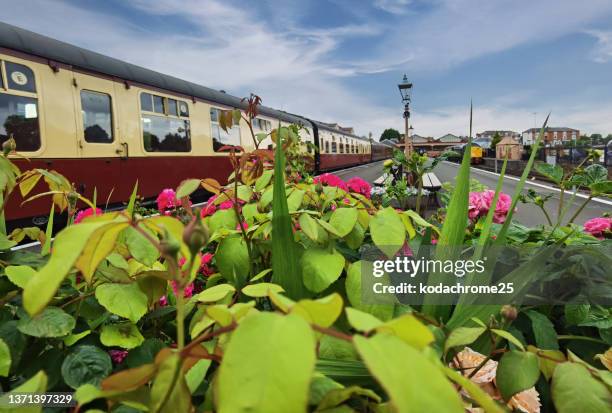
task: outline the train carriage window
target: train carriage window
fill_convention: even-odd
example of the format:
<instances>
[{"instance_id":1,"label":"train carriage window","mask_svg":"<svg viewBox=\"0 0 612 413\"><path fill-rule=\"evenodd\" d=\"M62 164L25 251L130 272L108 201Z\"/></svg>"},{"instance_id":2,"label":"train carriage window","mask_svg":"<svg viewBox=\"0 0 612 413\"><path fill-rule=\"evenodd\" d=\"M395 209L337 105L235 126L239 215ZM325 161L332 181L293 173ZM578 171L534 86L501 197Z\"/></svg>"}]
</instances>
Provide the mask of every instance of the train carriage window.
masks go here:
<instances>
[{"instance_id":1,"label":"train carriage window","mask_svg":"<svg viewBox=\"0 0 612 413\"><path fill-rule=\"evenodd\" d=\"M326 141L325 144L325 152L328 153L330 152L330 148L329 141Z\"/></svg>"},{"instance_id":2,"label":"train carriage window","mask_svg":"<svg viewBox=\"0 0 612 413\"><path fill-rule=\"evenodd\" d=\"M331 153L337 153L337 144L336 142L332 142L331 147Z\"/></svg>"},{"instance_id":3,"label":"train carriage window","mask_svg":"<svg viewBox=\"0 0 612 413\"><path fill-rule=\"evenodd\" d=\"M148 93L141 93L140 97L141 103L141 110L143 111L147 111L152 112L153 110L152 95Z\"/></svg>"},{"instance_id":4,"label":"train carriage window","mask_svg":"<svg viewBox=\"0 0 612 413\"><path fill-rule=\"evenodd\" d=\"M26 92L36 93L36 88L34 74L32 70L26 66L19 64L5 61L6 76L7 80L7 85L9 89Z\"/></svg>"},{"instance_id":5,"label":"train carriage window","mask_svg":"<svg viewBox=\"0 0 612 413\"><path fill-rule=\"evenodd\" d=\"M112 111L111 98L108 94L85 90L81 90L81 100L84 138L86 142L95 143L113 143Z\"/></svg>"},{"instance_id":6,"label":"train carriage window","mask_svg":"<svg viewBox=\"0 0 612 413\"><path fill-rule=\"evenodd\" d=\"M142 114L142 119L143 135L145 150L149 152L191 152L190 126L190 122L182 119Z\"/></svg>"},{"instance_id":7,"label":"train carriage window","mask_svg":"<svg viewBox=\"0 0 612 413\"><path fill-rule=\"evenodd\" d=\"M215 152L219 152L220 148L224 146L241 146L240 125L235 125L226 132L226 131L222 129L219 123L220 109L214 108L210 108L211 124L211 134L213 141L213 148Z\"/></svg>"},{"instance_id":8,"label":"train carriage window","mask_svg":"<svg viewBox=\"0 0 612 413\"><path fill-rule=\"evenodd\" d=\"M178 116L178 108L177 101L173 99L167 99L167 107L168 111L167 114L170 115L174 116Z\"/></svg>"},{"instance_id":9,"label":"train carriage window","mask_svg":"<svg viewBox=\"0 0 612 413\"><path fill-rule=\"evenodd\" d=\"M163 114L165 113L164 106L164 98L160 96L154 95L153 96L153 112Z\"/></svg>"},{"instance_id":10,"label":"train carriage window","mask_svg":"<svg viewBox=\"0 0 612 413\"><path fill-rule=\"evenodd\" d=\"M11 136L16 140L16 151L35 151L39 149L41 145L37 105L37 99L0 93L0 144L8 140Z\"/></svg>"}]
</instances>

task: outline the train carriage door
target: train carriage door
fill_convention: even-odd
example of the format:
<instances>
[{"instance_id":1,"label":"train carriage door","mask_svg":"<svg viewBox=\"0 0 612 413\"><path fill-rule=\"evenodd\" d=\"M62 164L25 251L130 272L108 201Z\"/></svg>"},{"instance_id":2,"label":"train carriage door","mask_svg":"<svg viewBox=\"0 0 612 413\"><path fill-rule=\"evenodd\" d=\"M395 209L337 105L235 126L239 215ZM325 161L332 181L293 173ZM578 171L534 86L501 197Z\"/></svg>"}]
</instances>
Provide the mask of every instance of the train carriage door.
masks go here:
<instances>
[{"instance_id":1,"label":"train carriage door","mask_svg":"<svg viewBox=\"0 0 612 413\"><path fill-rule=\"evenodd\" d=\"M77 188L87 197L91 198L96 188L98 204L103 204L110 195L119 189L114 187L120 182L120 156L122 149L118 139L119 133L117 115L114 88L114 82L109 79L78 73L74 73L74 98L77 111L77 142L80 156L83 167L81 174L81 182L76 182Z\"/></svg>"}]
</instances>

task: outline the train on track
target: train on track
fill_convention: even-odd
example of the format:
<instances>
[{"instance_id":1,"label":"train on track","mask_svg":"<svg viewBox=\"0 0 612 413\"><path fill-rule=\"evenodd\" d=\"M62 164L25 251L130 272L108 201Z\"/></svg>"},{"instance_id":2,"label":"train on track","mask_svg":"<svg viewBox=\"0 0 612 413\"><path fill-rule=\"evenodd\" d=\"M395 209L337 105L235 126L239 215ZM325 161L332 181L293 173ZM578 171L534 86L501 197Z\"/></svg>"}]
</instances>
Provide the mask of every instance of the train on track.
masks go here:
<instances>
[{"instance_id":1,"label":"train on track","mask_svg":"<svg viewBox=\"0 0 612 413\"><path fill-rule=\"evenodd\" d=\"M236 108L245 109L247 104L238 97L106 56L0 22L0 144L11 136L16 140L17 152L28 159L15 158L15 163L22 169L43 168L57 171L67 177L84 196L91 198L95 189L98 199L116 205L128 199L137 179L140 193L145 198L155 197L162 188L175 188L183 179L195 177L210 177L224 182L232 170L227 152L219 151L223 146L234 145L249 150L254 149L249 129L244 121L225 132L219 125L219 111ZM277 125L298 124L302 126L301 139L314 144L314 172L318 173L389 158L394 147L357 136L349 129L261 105L253 125L256 133L271 131ZM6 207L5 214L10 223L44 225L49 211L48 200L38 200L24 204L16 193ZM260 147L271 148L272 141L268 138Z\"/></svg>"}]
</instances>

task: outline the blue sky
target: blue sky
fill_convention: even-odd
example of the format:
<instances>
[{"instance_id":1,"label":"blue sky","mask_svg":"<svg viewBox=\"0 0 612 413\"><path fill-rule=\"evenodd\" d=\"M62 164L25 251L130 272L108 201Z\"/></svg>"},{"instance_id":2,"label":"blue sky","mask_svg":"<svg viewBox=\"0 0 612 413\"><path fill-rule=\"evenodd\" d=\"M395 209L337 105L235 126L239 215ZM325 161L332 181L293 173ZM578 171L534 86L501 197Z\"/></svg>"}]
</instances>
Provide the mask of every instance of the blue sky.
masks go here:
<instances>
[{"instance_id":1,"label":"blue sky","mask_svg":"<svg viewBox=\"0 0 612 413\"><path fill-rule=\"evenodd\" d=\"M326 121L354 126L358 134L378 136L385 127L402 128L402 106L396 84L406 72L413 83L413 122L416 134L438 136L446 133L467 134L470 98L474 100L474 130L509 129L520 131L541 123L550 110L552 125L574 127L589 133L612 133L612 1L608 0L300 0L104 0L23 0L11 4L10 15L0 16L3 21L141 65L237 95L259 94L267 105Z\"/></svg>"}]
</instances>

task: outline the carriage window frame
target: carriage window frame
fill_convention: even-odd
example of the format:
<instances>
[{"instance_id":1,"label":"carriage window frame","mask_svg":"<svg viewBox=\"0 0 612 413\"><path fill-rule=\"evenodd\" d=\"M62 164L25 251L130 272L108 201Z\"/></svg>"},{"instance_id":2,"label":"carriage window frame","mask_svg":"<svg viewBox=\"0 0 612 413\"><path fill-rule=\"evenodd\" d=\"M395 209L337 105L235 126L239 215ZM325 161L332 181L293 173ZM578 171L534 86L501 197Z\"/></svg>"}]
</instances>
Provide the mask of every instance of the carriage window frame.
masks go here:
<instances>
[{"instance_id":1,"label":"carriage window frame","mask_svg":"<svg viewBox=\"0 0 612 413\"><path fill-rule=\"evenodd\" d=\"M110 94L102 92L89 89L81 89L79 94L81 106L82 115L81 119L82 123L82 128L83 137L84 141L88 143L103 144L111 144L115 142L114 126L115 126L114 116L113 109L113 102L112 97ZM84 92L87 93L105 96L108 98L108 104L110 119L110 140L104 141L88 140L86 133L86 128L84 116L83 95Z\"/></svg>"},{"instance_id":2,"label":"carriage window frame","mask_svg":"<svg viewBox=\"0 0 612 413\"><path fill-rule=\"evenodd\" d=\"M36 129L36 139L35 146L25 149L19 147L19 142L16 138L17 144L17 151L20 152L34 153L40 151L43 146L43 136L41 124L40 101L37 91L36 85L37 81L34 69L24 64L10 60L0 59L0 94L17 98L31 99L33 104L35 105ZM31 73L34 86L34 91L23 90L12 88L11 89L8 77L8 71L6 67L7 63L21 66L25 68Z\"/></svg>"},{"instance_id":3,"label":"carriage window frame","mask_svg":"<svg viewBox=\"0 0 612 413\"><path fill-rule=\"evenodd\" d=\"M189 111L187 101L152 93L144 90L140 92L139 101L141 134L144 151L148 153L155 153L164 154L175 153L180 154L191 153L193 150L193 146L191 126L191 122L189 118ZM182 121L185 126L185 132L188 144L188 150L152 150L148 150L145 140L144 116L149 117L154 117L178 121ZM163 113L155 111L154 97L162 98L164 111ZM143 108L143 96L148 95L151 101L150 110ZM176 101L176 114L169 113L169 101Z\"/></svg>"},{"instance_id":4,"label":"carriage window frame","mask_svg":"<svg viewBox=\"0 0 612 413\"><path fill-rule=\"evenodd\" d=\"M238 143L225 143L220 140L216 141L220 143L215 145L216 136L215 131L215 127L218 132L220 138L222 133L230 135L230 133L223 130L220 125L219 120L219 114L221 111L230 110L215 106L210 106L209 114L210 118L210 137L212 146L215 153L228 153L225 151L220 151L220 147L227 146L242 147L242 132L240 124L236 124L232 125L231 131L237 131L237 137ZM213 110L216 114L213 120Z\"/></svg>"}]
</instances>

